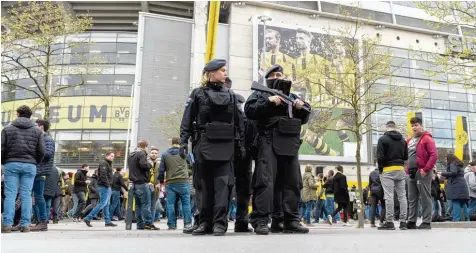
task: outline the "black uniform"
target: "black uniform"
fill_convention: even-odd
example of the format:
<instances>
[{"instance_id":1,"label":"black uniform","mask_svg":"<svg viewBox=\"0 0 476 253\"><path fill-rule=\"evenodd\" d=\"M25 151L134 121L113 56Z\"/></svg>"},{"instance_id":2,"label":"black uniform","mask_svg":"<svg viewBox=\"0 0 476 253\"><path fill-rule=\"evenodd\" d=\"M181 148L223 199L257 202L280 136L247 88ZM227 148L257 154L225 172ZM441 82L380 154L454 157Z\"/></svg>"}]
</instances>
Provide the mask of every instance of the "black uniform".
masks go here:
<instances>
[{"instance_id":1,"label":"black uniform","mask_svg":"<svg viewBox=\"0 0 476 253\"><path fill-rule=\"evenodd\" d=\"M267 228L267 224L269 220L269 216L273 211L273 207L275 187L282 190L282 203L284 214L284 226L285 232L293 232L300 228L299 219L299 209L300 191L302 187L302 182L298 157L298 151L301 143L300 136L301 125L307 123L309 116L309 111L293 109L293 118L288 117L288 107L281 105L277 106L268 100L271 94L255 91L248 99L245 105L245 113L248 118L257 121L257 127L259 132L258 151L257 161L252 181L253 193L253 209L250 219L251 222L257 233L268 233L269 231L260 232L256 231L257 228ZM283 80L268 80L268 88L276 88L286 93ZM297 98L296 94L289 93L293 100ZM309 104L305 103L306 107L310 108Z\"/></svg>"},{"instance_id":2,"label":"black uniform","mask_svg":"<svg viewBox=\"0 0 476 253\"><path fill-rule=\"evenodd\" d=\"M199 175L201 189L196 193L200 192L202 202L199 206L200 210L200 227L196 230L192 232L195 234L203 234L213 228L214 233L221 234L225 232L228 226L228 221L227 217L228 211L229 190L233 183L233 171L232 164L234 153L235 129L237 129L243 144L239 147L244 154L244 141L243 126L239 116L234 93L230 90L226 88L220 83L207 83L206 87L197 88L193 90L188 100L184 113L181 126L181 149L187 148L188 140L191 136L193 132L193 122L196 122L196 126L198 133L198 139L194 148L195 166L195 176Z\"/></svg>"},{"instance_id":3,"label":"black uniform","mask_svg":"<svg viewBox=\"0 0 476 253\"><path fill-rule=\"evenodd\" d=\"M235 232L248 232L248 207L251 194L252 158L254 141L257 134L256 124L252 120L248 120L240 108L240 117L242 118L244 125L244 130L246 154L246 157L241 157L237 151L235 154L235 158L233 166L235 175L237 208L235 227ZM244 103L244 99L240 95L236 95L239 103ZM239 141L237 141L238 145Z\"/></svg>"}]
</instances>

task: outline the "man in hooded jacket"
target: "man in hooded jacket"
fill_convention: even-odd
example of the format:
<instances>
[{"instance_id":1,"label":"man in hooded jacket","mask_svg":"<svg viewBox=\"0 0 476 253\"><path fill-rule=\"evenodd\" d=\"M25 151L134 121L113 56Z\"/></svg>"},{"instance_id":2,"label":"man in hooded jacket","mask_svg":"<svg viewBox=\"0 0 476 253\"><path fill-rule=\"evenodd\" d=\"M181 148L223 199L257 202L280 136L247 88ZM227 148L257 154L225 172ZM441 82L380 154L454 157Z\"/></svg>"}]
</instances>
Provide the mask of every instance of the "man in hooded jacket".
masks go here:
<instances>
[{"instance_id":1,"label":"man in hooded jacket","mask_svg":"<svg viewBox=\"0 0 476 253\"><path fill-rule=\"evenodd\" d=\"M399 217L400 221L400 229L405 230L407 229L405 221L407 217L407 204L405 184L406 176L404 170L404 163L408 158L408 148L405 140L397 130L395 122L389 121L386 126L387 130L383 136L378 140L377 151L378 167L381 174L381 182L384 193L386 216L386 221L383 226L377 228L380 230L396 230L393 222L394 218L394 195L397 195L400 206L400 213Z\"/></svg>"}]
</instances>

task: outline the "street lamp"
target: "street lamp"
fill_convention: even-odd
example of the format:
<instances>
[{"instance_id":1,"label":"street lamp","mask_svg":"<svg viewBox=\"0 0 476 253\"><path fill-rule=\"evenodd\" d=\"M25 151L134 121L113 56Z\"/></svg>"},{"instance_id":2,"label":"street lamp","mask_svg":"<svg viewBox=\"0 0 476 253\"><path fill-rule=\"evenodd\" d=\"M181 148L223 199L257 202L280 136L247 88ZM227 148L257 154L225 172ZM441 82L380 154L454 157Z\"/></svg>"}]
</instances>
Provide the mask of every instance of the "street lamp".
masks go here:
<instances>
[{"instance_id":1,"label":"street lamp","mask_svg":"<svg viewBox=\"0 0 476 253\"><path fill-rule=\"evenodd\" d=\"M272 21L272 18L269 16L263 15L261 15L257 17L258 20L263 23L263 47L262 51L263 57L264 62L266 62L266 32L265 34L266 28L266 22L268 21ZM263 85L267 86L266 85L266 79L263 75Z\"/></svg>"}]
</instances>

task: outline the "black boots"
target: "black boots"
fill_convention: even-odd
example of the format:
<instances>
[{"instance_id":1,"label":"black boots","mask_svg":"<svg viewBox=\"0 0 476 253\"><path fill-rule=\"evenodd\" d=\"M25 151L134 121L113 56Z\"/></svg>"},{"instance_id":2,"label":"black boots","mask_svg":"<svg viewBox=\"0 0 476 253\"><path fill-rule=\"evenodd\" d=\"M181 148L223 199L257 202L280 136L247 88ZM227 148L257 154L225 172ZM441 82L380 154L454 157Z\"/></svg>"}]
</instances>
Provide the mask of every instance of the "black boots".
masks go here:
<instances>
[{"instance_id":1,"label":"black boots","mask_svg":"<svg viewBox=\"0 0 476 253\"><path fill-rule=\"evenodd\" d=\"M259 221L256 227L254 228L254 232L259 235L268 235L270 231L269 229L266 221Z\"/></svg>"},{"instance_id":2,"label":"black boots","mask_svg":"<svg viewBox=\"0 0 476 253\"><path fill-rule=\"evenodd\" d=\"M382 226L378 227L378 230L395 230L395 227L393 222L385 222Z\"/></svg>"},{"instance_id":3,"label":"black boots","mask_svg":"<svg viewBox=\"0 0 476 253\"><path fill-rule=\"evenodd\" d=\"M309 232L309 229L301 225L303 224L299 223L301 222L295 221L289 224L285 224L283 231L283 233L293 233L304 234Z\"/></svg>"}]
</instances>

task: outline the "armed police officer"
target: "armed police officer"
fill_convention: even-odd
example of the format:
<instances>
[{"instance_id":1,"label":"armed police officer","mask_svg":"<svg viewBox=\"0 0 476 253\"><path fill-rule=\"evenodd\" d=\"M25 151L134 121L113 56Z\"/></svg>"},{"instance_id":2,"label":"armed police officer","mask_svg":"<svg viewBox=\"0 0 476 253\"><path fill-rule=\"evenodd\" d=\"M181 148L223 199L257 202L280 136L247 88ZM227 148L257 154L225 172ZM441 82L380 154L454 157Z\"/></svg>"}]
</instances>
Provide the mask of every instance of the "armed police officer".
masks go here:
<instances>
[{"instance_id":1,"label":"armed police officer","mask_svg":"<svg viewBox=\"0 0 476 253\"><path fill-rule=\"evenodd\" d=\"M234 231L237 233L244 233L253 232L253 230L248 228L248 208L251 195L251 186L252 164L252 155L256 152L253 152L253 144L257 133L256 126L252 120L247 119L241 107L245 102L244 97L239 94L236 94L236 98L239 106L238 107L240 111L239 115L244 125L244 130L246 154L246 157L241 157L241 152L235 152L235 156L233 165L236 187L236 196L237 208L235 226ZM227 78L225 84L226 88L232 89L232 83L231 79ZM239 138L235 143L239 146L235 148L238 149L240 144Z\"/></svg>"},{"instance_id":2,"label":"armed police officer","mask_svg":"<svg viewBox=\"0 0 476 253\"><path fill-rule=\"evenodd\" d=\"M264 235L269 234L268 222L269 216L273 211L274 197L281 197L284 215L283 228L283 233L306 233L310 231L299 223L299 207L300 193L302 186L300 167L298 160L298 151L301 143L300 136L301 125L306 124L310 113L310 106L298 98L295 94L290 93L292 82L279 78L267 79L268 88L280 91L293 100L292 104L286 105L287 100L279 95L275 95L262 91L256 91L250 95L245 105L245 111L247 118L257 121L257 126L259 134L258 145L258 156L252 181L253 193L253 210L250 217L250 221L256 233ZM265 77L283 75L283 68L278 65L274 65L267 72ZM275 189L282 189L282 196L274 196Z\"/></svg>"},{"instance_id":3,"label":"armed police officer","mask_svg":"<svg viewBox=\"0 0 476 253\"><path fill-rule=\"evenodd\" d=\"M243 127L236 102L235 94L223 86L227 75L226 61L221 59L214 59L205 65L200 87L193 90L187 102L181 125L181 143L180 154L185 157L188 146L188 141L192 134L193 123L195 120L198 133L198 140L194 149L196 169L200 175L201 194L200 215L200 226L191 233L195 235L203 235L211 232L217 236L225 235L228 225L228 210L229 190L233 183L233 170L232 165L235 149L235 135L238 131L240 142L240 149L235 152L241 152L241 157L245 156Z\"/></svg>"}]
</instances>

